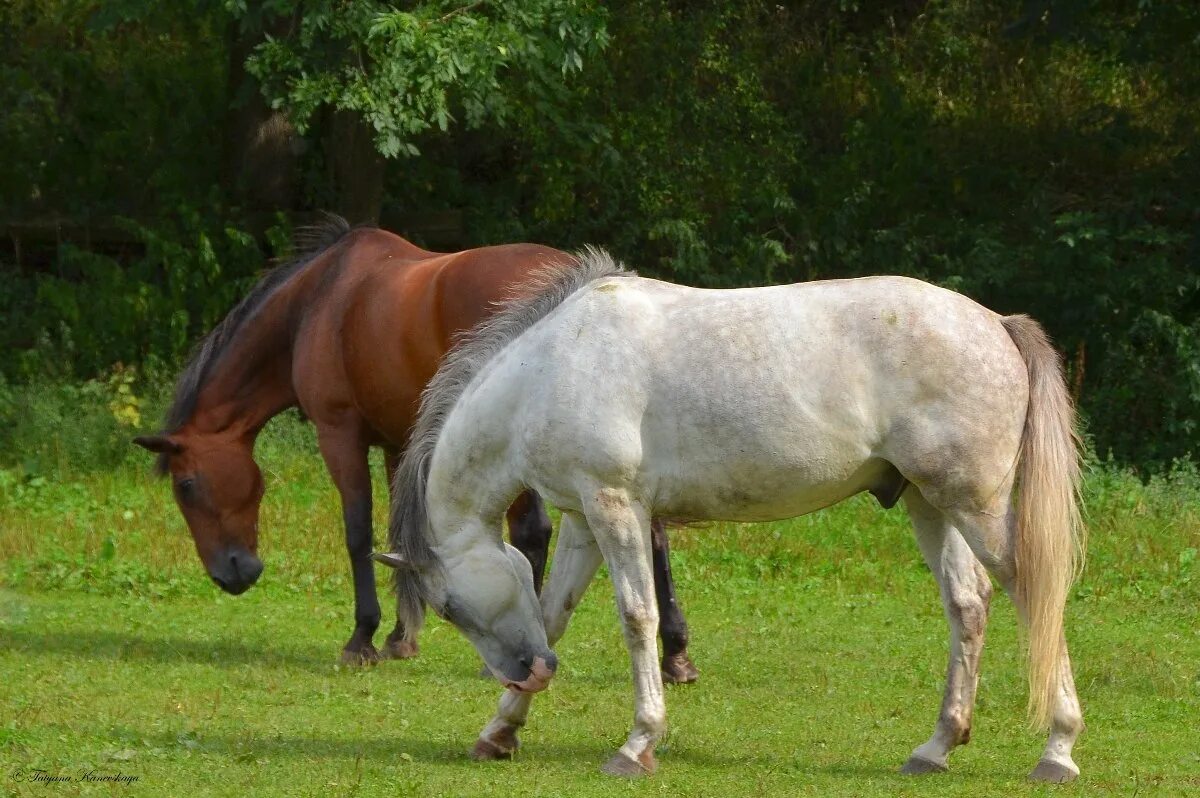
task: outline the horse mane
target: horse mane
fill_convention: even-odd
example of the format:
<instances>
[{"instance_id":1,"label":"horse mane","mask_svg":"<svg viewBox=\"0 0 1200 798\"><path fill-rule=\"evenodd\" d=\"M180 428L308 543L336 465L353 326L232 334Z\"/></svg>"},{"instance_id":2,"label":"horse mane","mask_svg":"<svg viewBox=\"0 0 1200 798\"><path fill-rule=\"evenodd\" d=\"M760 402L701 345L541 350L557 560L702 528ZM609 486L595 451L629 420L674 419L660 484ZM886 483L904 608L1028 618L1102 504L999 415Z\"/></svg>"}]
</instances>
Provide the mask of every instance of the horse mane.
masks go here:
<instances>
[{"instance_id":1,"label":"horse mane","mask_svg":"<svg viewBox=\"0 0 1200 798\"><path fill-rule=\"evenodd\" d=\"M295 253L291 259L268 270L250 290L194 348L186 365L177 380L172 402L165 416L163 433L168 435L178 431L193 415L198 398L213 368L235 338L243 324L255 315L269 296L318 256L338 242L353 229L345 219L337 215L326 213L318 223L297 230L293 240ZM168 454L159 455L155 470L161 475L166 473Z\"/></svg>"},{"instance_id":2,"label":"horse mane","mask_svg":"<svg viewBox=\"0 0 1200 798\"><path fill-rule=\"evenodd\" d=\"M598 279L615 276L635 276L604 250L588 246L575 254L575 264L549 263L534 272L522 288L522 296L498 304L499 310L467 332L447 355L422 394L420 407L406 450L394 477L389 528L389 545L414 567L395 570L399 612L406 628L414 636L423 616L422 581L416 571L437 564L431 543L426 502L426 489L431 459L445 422L475 377L510 344L580 290Z\"/></svg>"}]
</instances>

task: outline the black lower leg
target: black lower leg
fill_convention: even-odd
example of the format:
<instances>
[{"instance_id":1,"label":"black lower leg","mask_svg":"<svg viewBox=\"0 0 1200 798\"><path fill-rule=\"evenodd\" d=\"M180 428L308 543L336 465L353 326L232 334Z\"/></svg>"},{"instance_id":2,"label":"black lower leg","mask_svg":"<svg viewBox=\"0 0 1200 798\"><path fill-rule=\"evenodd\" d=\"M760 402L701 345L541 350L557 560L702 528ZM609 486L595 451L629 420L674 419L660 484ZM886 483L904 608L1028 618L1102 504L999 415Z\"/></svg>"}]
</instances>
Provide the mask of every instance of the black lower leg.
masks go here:
<instances>
[{"instance_id":1,"label":"black lower leg","mask_svg":"<svg viewBox=\"0 0 1200 798\"><path fill-rule=\"evenodd\" d=\"M371 498L365 497L347 503L344 507L344 515L347 550L350 558L355 597L355 630L344 650L344 658L358 658L364 661L374 660L378 656L371 640L381 621L381 612L377 596L373 564L370 556L372 551Z\"/></svg>"},{"instance_id":2,"label":"black lower leg","mask_svg":"<svg viewBox=\"0 0 1200 798\"><path fill-rule=\"evenodd\" d=\"M509 525L509 534L512 545L524 555L530 563L536 592L540 595L544 574L549 544L553 529L540 497L535 491L527 490L513 503L507 514Z\"/></svg>"},{"instance_id":3,"label":"black lower leg","mask_svg":"<svg viewBox=\"0 0 1200 798\"><path fill-rule=\"evenodd\" d=\"M686 652L689 635L687 623L682 611L678 604L670 568L668 539L661 521L654 519L651 525L653 564L653 571L660 623L659 631L663 646L664 659Z\"/></svg>"}]
</instances>

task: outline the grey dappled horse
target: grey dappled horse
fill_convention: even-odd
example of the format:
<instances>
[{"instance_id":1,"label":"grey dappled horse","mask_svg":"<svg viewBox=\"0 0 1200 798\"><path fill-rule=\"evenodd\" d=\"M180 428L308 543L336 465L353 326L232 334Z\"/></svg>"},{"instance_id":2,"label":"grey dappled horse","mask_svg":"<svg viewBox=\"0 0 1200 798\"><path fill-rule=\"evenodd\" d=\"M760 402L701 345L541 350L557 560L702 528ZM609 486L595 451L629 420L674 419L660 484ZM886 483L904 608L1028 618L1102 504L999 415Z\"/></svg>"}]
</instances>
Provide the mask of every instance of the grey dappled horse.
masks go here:
<instances>
[{"instance_id":1,"label":"grey dappled horse","mask_svg":"<svg viewBox=\"0 0 1200 798\"><path fill-rule=\"evenodd\" d=\"M576 269L549 275L534 298L509 304L453 351L431 383L395 484L391 534L401 614L409 631L420 627L423 600L464 633L508 689L474 748L477 758L505 757L514 750L534 692L548 685L557 663L551 650L602 560L609 568L634 669L634 730L603 769L624 776L654 771L654 746L665 730L665 707L654 636L657 618L651 567L650 519L765 521L803 515L869 489L886 504L904 498L920 548L939 584L952 638L943 705L932 738L916 748L903 769L910 773L945 770L950 750L969 736L992 574L1013 599L1029 630L1030 717L1051 732L1033 779L1064 782L1079 774L1070 752L1082 725L1063 632L1063 605L1082 556L1084 532L1078 510L1079 461L1073 414L1057 356L1038 325L1025 316L1002 317L955 293L910 278L882 277L735 290L702 290L636 277L601 252L589 249ZM534 489L563 512L554 564L539 606L527 561L501 539L504 510L526 488Z\"/></svg>"}]
</instances>

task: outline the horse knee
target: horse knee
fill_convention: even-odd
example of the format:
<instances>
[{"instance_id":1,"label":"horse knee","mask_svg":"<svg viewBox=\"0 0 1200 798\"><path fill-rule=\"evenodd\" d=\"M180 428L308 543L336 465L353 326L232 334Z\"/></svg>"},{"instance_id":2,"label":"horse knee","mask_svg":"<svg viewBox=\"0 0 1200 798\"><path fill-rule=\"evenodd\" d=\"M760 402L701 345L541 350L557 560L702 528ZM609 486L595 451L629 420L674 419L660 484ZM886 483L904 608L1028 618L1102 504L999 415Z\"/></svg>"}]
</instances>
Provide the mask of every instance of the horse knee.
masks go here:
<instances>
[{"instance_id":1,"label":"horse knee","mask_svg":"<svg viewBox=\"0 0 1200 798\"><path fill-rule=\"evenodd\" d=\"M628 640L635 641L654 637L658 630L658 613L652 610L643 608L622 611L621 617L624 631Z\"/></svg>"}]
</instances>

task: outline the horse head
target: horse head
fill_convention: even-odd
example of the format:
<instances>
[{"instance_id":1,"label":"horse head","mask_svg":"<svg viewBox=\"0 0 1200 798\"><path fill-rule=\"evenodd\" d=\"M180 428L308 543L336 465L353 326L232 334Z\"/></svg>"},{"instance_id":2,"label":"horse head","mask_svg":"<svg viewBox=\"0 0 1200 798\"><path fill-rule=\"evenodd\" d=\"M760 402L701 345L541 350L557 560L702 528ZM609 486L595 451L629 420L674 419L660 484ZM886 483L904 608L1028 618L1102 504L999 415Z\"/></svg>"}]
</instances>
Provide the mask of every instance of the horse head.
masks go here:
<instances>
[{"instance_id":1,"label":"horse head","mask_svg":"<svg viewBox=\"0 0 1200 798\"><path fill-rule=\"evenodd\" d=\"M533 586L532 569L527 559L515 547L481 536L461 536L443 557L418 567L396 553L377 553L373 556L376 561L398 570L398 587L412 586L439 616L454 626L472 643L493 675L505 686L517 692L539 692L547 687L557 668L557 657L548 645L540 607ZM406 620L406 628L419 629L419 619Z\"/></svg>"},{"instance_id":2,"label":"horse head","mask_svg":"<svg viewBox=\"0 0 1200 798\"><path fill-rule=\"evenodd\" d=\"M244 592L256 582L264 567L257 555L258 516L264 485L260 469L253 459L251 440L220 435L201 435L180 431L169 435L139 436L133 442L159 455L159 471L172 479L174 497L187 523L199 555L213 581L224 591L236 595Z\"/></svg>"}]
</instances>

